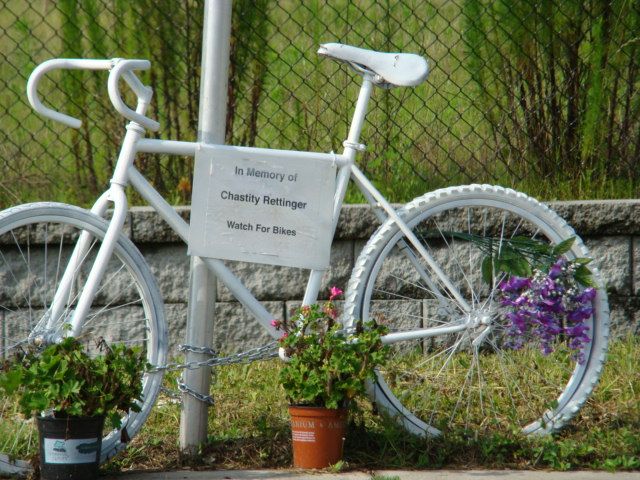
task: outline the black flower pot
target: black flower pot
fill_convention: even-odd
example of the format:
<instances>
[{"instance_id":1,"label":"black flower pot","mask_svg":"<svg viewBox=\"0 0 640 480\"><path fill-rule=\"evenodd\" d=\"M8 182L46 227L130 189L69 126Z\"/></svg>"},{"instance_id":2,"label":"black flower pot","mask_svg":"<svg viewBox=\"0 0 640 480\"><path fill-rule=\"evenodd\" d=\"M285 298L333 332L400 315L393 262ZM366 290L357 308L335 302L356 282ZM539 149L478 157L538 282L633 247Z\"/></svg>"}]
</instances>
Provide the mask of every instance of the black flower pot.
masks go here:
<instances>
[{"instance_id":1,"label":"black flower pot","mask_svg":"<svg viewBox=\"0 0 640 480\"><path fill-rule=\"evenodd\" d=\"M37 416L37 422L40 439L40 467L42 480L82 479L86 480L97 478L100 458L102 435L105 417L66 417L62 418Z\"/></svg>"}]
</instances>

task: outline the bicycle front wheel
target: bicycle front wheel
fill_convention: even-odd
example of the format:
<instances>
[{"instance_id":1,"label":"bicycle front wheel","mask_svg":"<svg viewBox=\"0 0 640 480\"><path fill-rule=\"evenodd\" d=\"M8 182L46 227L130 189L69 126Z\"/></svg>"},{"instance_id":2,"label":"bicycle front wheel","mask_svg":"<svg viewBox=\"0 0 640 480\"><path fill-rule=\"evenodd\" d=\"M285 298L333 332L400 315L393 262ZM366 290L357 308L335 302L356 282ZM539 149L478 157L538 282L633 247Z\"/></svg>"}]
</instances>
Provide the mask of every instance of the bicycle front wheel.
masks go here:
<instances>
[{"instance_id":1,"label":"bicycle front wheel","mask_svg":"<svg viewBox=\"0 0 640 480\"><path fill-rule=\"evenodd\" d=\"M28 347L31 333L43 331L46 315L80 233L87 232L90 237L89 246L73 276L72 288L67 297L61 322L53 328L61 328L62 322L71 318L78 296L101 244L108 226L106 221L80 208L56 203L37 203L19 206L0 212L0 360L9 359L16 350ZM79 337L89 354L98 354L96 339L104 338L108 344L122 343L143 347L150 365L164 365L166 358L167 343L162 300L155 282L144 259L130 240L121 234ZM16 397L3 397L0 402L0 472L19 473L27 471L31 466L25 461L38 451L38 433L33 419L24 418L18 413ZM146 373L143 378L143 400L140 413L131 412L123 417L121 430L105 427L102 449L101 461L107 460L126 445L121 442L122 428L130 438L136 434L146 419L161 387L162 373Z\"/></svg>"},{"instance_id":2,"label":"bicycle front wheel","mask_svg":"<svg viewBox=\"0 0 640 480\"><path fill-rule=\"evenodd\" d=\"M516 244L552 246L575 236L570 250L563 255L569 260L588 256L588 250L567 223L545 206L521 193L488 184L443 189L425 195L406 205L399 213L442 272L438 276L398 227L391 221L386 222L372 237L357 260L347 293L346 317L350 319L376 320L390 327L391 360L380 369L370 391L374 402L415 434L437 436L445 432L482 433L518 430L525 434L545 434L561 428L582 406L597 382L604 362L608 335L608 305L605 291L597 269L590 266L596 286L596 295L592 302L593 313L584 323L589 339L577 350L564 335L557 335L553 342L532 330L525 333L515 343L509 335L513 331L501 301L500 283L509 277L498 271L491 272L487 280L487 248L494 248L494 255L509 248L517 253ZM398 332L412 332L407 335L392 335Z\"/></svg>"}]
</instances>

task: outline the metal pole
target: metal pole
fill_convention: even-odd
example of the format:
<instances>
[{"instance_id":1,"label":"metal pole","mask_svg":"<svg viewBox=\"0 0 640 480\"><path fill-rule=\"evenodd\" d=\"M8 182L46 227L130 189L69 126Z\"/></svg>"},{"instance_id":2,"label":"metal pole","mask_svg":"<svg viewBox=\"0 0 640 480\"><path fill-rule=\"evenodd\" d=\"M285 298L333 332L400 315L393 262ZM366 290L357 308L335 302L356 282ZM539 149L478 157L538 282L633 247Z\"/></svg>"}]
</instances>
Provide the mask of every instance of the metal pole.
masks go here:
<instances>
[{"instance_id":1,"label":"metal pole","mask_svg":"<svg viewBox=\"0 0 640 480\"><path fill-rule=\"evenodd\" d=\"M198 141L207 143L224 144L231 24L232 0L205 0L204 13L200 94L199 108ZM191 263L189 309L187 321L186 344L210 347L213 342L213 333L214 311L216 296L216 279L209 271L201 258L192 256ZM191 396L184 394L183 399L183 406L180 425L180 448L187 453L195 454L199 445L206 441L207 435L208 414L207 405ZM210 386L210 367L184 371L184 383L197 391L208 394ZM203 355L187 352L186 362L204 360Z\"/></svg>"}]
</instances>

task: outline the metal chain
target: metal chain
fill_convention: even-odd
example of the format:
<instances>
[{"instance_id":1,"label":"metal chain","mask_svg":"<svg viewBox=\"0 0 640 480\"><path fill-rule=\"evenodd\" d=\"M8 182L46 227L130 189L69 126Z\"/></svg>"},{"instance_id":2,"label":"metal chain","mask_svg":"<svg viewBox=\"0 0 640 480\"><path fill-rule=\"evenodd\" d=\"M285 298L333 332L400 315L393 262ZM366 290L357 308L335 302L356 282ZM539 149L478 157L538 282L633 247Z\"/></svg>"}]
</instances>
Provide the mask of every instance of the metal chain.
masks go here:
<instances>
[{"instance_id":1,"label":"metal chain","mask_svg":"<svg viewBox=\"0 0 640 480\"><path fill-rule=\"evenodd\" d=\"M209 406L214 406L214 400L212 396L200 393L192 389L182 382L178 381L177 385L180 392L187 394L200 401L205 403Z\"/></svg>"},{"instance_id":2,"label":"metal chain","mask_svg":"<svg viewBox=\"0 0 640 480\"><path fill-rule=\"evenodd\" d=\"M179 345L178 350L182 352L188 352L202 354L211 356L211 358L198 362L194 361L183 363L172 363L152 368L147 372L152 373L163 371L174 371L187 369L192 370L207 367L215 367L225 365L239 364L272 358L278 355L276 346L278 342L274 341L269 344L226 357L217 357L217 352L211 348L188 345ZM213 397L198 392L192 389L179 379L177 381L177 387L180 393L169 389L165 387L161 387L161 392L174 399L181 399L183 394L187 394L205 403L211 407L214 403Z\"/></svg>"}]
</instances>

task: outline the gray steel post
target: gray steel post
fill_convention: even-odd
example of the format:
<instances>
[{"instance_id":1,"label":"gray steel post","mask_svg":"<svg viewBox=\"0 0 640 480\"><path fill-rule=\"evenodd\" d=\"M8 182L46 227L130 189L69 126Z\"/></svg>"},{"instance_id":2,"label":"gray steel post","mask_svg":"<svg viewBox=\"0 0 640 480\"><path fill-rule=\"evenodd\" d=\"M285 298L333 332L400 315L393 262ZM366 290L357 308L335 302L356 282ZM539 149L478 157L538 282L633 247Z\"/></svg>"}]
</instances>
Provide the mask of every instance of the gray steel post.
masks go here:
<instances>
[{"instance_id":1,"label":"gray steel post","mask_svg":"<svg viewBox=\"0 0 640 480\"><path fill-rule=\"evenodd\" d=\"M199 108L198 141L217 144L224 144L231 23L232 0L206 0L204 10L201 78ZM198 257L191 257L191 267L189 309L187 321L186 344L211 347L213 341L216 292L216 279L208 270L202 259ZM180 425L180 448L187 453L196 453L198 446L207 439L208 412L206 404L188 395L183 395L183 406ZM208 393L210 385L210 367L194 370L185 370L185 384L199 392ZM186 362L204 360L203 355L189 352L186 356Z\"/></svg>"}]
</instances>

